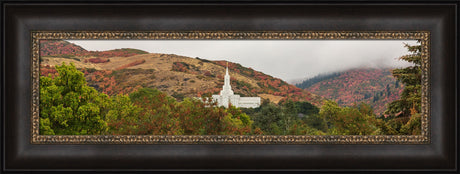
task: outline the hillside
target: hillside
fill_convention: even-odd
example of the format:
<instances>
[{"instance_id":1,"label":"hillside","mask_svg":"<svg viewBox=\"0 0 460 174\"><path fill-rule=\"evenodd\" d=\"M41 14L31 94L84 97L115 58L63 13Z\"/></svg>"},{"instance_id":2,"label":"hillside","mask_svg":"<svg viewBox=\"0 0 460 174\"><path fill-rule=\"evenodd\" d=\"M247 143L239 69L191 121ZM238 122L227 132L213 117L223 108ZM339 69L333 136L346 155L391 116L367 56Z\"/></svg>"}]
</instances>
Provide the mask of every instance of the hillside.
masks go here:
<instances>
[{"instance_id":1,"label":"hillside","mask_svg":"<svg viewBox=\"0 0 460 174\"><path fill-rule=\"evenodd\" d=\"M77 45L64 41L46 41L41 48L41 70L42 76L53 72L53 66L73 62L80 70L84 72L89 85L104 93L111 95L130 93L142 87L156 88L180 100L186 97L193 97L208 96L214 94L218 94L223 84L223 77L225 73L226 61L213 61L197 58L193 58L171 54L147 53L141 50L129 49L124 49L101 52L93 52L87 51ZM281 100L289 98L295 101L308 101L317 106L321 104L323 98L289 84L281 80L249 68L244 67L236 63L230 62L228 64L230 72L232 87L236 94L243 96L259 96L264 99L268 99L276 104Z\"/></svg>"},{"instance_id":2,"label":"hillside","mask_svg":"<svg viewBox=\"0 0 460 174\"><path fill-rule=\"evenodd\" d=\"M399 99L399 96L403 89L403 85L395 80L391 73L391 69L367 69L362 68L358 69L354 69L342 72L339 72L318 76L295 85L299 87L306 87L305 89L315 94L335 101L342 106L351 106L356 103L364 102L372 106L376 114L379 115L384 112L386 108L386 104L394 100Z\"/></svg>"},{"instance_id":3,"label":"hillside","mask_svg":"<svg viewBox=\"0 0 460 174\"><path fill-rule=\"evenodd\" d=\"M81 47L72 43L62 40L40 40L40 56L42 57L46 56L51 57L74 58L79 57L96 57L100 58L119 57L127 57L136 55L141 54L147 54L147 52L140 50L128 48L121 49L117 49L105 51L88 51Z\"/></svg>"}]
</instances>

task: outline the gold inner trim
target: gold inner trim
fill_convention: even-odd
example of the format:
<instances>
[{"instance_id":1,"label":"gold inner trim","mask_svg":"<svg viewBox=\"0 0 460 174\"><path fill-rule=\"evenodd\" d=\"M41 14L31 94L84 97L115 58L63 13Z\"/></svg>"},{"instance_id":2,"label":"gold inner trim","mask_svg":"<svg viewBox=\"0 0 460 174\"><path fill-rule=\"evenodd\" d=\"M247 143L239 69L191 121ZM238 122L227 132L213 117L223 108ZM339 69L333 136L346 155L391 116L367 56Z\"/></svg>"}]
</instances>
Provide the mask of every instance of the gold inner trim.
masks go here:
<instances>
[{"instance_id":1,"label":"gold inner trim","mask_svg":"<svg viewBox=\"0 0 460 174\"><path fill-rule=\"evenodd\" d=\"M31 143L34 144L429 144L431 139L430 129L430 78L430 33L427 31L373 31L369 32L337 31L274 31L252 32L217 31L206 31L172 32L167 31L145 32L105 31L31 31L32 40L32 53L31 57L32 65L32 86L31 133ZM246 136L242 135L183 135L179 136L159 135L47 135L39 135L39 39L90 40L420 40L422 47L422 89L421 104L422 108L421 123L421 135L376 135L370 136L348 135L309 136L305 135L250 135Z\"/></svg>"}]
</instances>

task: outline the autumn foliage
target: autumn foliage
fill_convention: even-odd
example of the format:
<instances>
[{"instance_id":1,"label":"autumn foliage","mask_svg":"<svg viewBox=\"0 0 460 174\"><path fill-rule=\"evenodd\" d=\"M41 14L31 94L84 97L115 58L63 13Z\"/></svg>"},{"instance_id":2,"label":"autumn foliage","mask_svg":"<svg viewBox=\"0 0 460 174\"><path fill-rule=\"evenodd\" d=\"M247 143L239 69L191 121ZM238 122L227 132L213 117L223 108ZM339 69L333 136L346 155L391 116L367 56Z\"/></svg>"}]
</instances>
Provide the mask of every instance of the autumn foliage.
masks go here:
<instances>
[{"instance_id":1,"label":"autumn foliage","mask_svg":"<svg viewBox=\"0 0 460 174\"><path fill-rule=\"evenodd\" d=\"M111 59L107 59L95 58L91 58L89 59L85 59L85 61L83 62L88 63L86 62L95 63L103 63L111 61L109 60Z\"/></svg>"},{"instance_id":2,"label":"autumn foliage","mask_svg":"<svg viewBox=\"0 0 460 174\"><path fill-rule=\"evenodd\" d=\"M105 94L97 92L94 88L87 86L83 72L77 70L73 64L69 65L56 66L57 74L53 77L51 73L40 78L40 133L48 135L71 135L104 134L145 135L243 135L261 132L252 132L252 122L247 115L237 108L232 107L228 109L221 107L217 107L213 104L204 104L201 100L187 98L183 101L179 102L159 90L148 88L142 88L128 95L119 94L111 97ZM112 74L107 71L100 73Z\"/></svg>"},{"instance_id":3,"label":"autumn foliage","mask_svg":"<svg viewBox=\"0 0 460 174\"><path fill-rule=\"evenodd\" d=\"M110 70L94 70L82 69L86 77L86 79L90 85L99 91L103 93L108 95L113 96L120 94L128 94L137 90L141 88L141 85L137 84L129 84L121 85L116 79L116 78L118 74L122 74L125 70L112 71Z\"/></svg>"},{"instance_id":4,"label":"autumn foliage","mask_svg":"<svg viewBox=\"0 0 460 174\"><path fill-rule=\"evenodd\" d=\"M48 77L49 76L53 78L57 75L58 75L58 74L57 70L53 67L51 67L48 65L44 66L40 66L39 70L40 74L40 76Z\"/></svg>"},{"instance_id":5,"label":"autumn foliage","mask_svg":"<svg viewBox=\"0 0 460 174\"><path fill-rule=\"evenodd\" d=\"M189 64L185 62L173 62L173 65L171 70L174 71L183 72L193 74L206 74L206 71L204 71L202 72L199 68L194 65Z\"/></svg>"},{"instance_id":6,"label":"autumn foliage","mask_svg":"<svg viewBox=\"0 0 460 174\"><path fill-rule=\"evenodd\" d=\"M238 109L234 108L231 111L222 107L209 107L199 100L187 98L181 102L177 102L169 96L155 89L144 88L129 95L129 96L134 105L142 108L138 115L138 119L130 119L123 118L113 122L109 123L115 134L133 134L178 135L243 135L252 133L251 126L252 122L250 122L249 117Z\"/></svg>"},{"instance_id":7,"label":"autumn foliage","mask_svg":"<svg viewBox=\"0 0 460 174\"><path fill-rule=\"evenodd\" d=\"M147 54L148 52L143 51L135 49L130 49L126 48L124 49L118 49L106 51L88 51L83 48L79 46L66 41L60 40L40 40L40 56L61 57L94 57L99 58L122 57L128 57L140 54ZM100 63L102 62L97 62Z\"/></svg>"},{"instance_id":8,"label":"autumn foliage","mask_svg":"<svg viewBox=\"0 0 460 174\"><path fill-rule=\"evenodd\" d=\"M351 106L363 102L369 104L374 110L377 115L381 115L385 111L386 107L385 105L390 102L398 99L404 88L403 83L398 82L391 74L391 69L366 69L362 68L360 69L354 69L336 73L326 78L312 84L306 89L313 93L335 101L341 106ZM303 82L308 82L309 80Z\"/></svg>"},{"instance_id":9,"label":"autumn foliage","mask_svg":"<svg viewBox=\"0 0 460 174\"><path fill-rule=\"evenodd\" d=\"M139 65L145 63L145 59L140 59L142 60L137 60L127 64L121 66L115 69L118 70L119 70L134 66Z\"/></svg>"}]
</instances>

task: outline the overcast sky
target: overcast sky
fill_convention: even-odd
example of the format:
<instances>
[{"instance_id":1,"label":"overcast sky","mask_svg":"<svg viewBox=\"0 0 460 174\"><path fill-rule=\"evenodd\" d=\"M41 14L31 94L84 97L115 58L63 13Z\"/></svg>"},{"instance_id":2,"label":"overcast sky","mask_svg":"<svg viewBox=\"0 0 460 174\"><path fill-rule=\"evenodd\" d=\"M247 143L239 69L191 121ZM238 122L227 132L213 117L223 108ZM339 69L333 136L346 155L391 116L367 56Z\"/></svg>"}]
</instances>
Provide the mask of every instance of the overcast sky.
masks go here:
<instances>
[{"instance_id":1,"label":"overcast sky","mask_svg":"<svg viewBox=\"0 0 460 174\"><path fill-rule=\"evenodd\" d=\"M211 60L225 60L238 63L246 67L250 67L254 69L289 82L293 80L309 78L319 74L344 70L361 67L402 67L412 65L396 59L409 52L404 48L403 43L415 44L417 41L403 40L368 40L364 41L348 40L282 40L247 40L243 41L235 40L157 40L153 41L139 40L132 41L120 40L67 40L91 51L101 51L122 48L134 48L146 51L152 53L161 53L182 55L195 58L196 57Z\"/></svg>"}]
</instances>

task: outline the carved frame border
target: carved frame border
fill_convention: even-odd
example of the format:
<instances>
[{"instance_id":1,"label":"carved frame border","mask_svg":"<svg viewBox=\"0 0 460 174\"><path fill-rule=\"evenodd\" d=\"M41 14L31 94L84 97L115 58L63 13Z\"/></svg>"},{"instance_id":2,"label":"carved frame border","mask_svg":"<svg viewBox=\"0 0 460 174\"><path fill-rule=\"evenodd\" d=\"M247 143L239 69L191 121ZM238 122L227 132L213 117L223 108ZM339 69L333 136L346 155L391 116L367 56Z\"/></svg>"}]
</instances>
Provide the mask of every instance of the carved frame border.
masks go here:
<instances>
[{"instance_id":1,"label":"carved frame border","mask_svg":"<svg viewBox=\"0 0 460 174\"><path fill-rule=\"evenodd\" d=\"M145 31L141 32L121 31L32 31L31 34L32 87L31 130L31 143L34 144L427 144L431 143L430 110L431 112L430 97L430 32L426 31L318 31L225 31L190 31L186 32L164 31ZM421 105L422 109L421 120L421 135L369 135L365 136L357 135L328 135L324 136L292 135L183 135L176 136L170 135L39 135L39 42L41 39L108 40L420 40L422 47L422 72Z\"/></svg>"}]
</instances>

